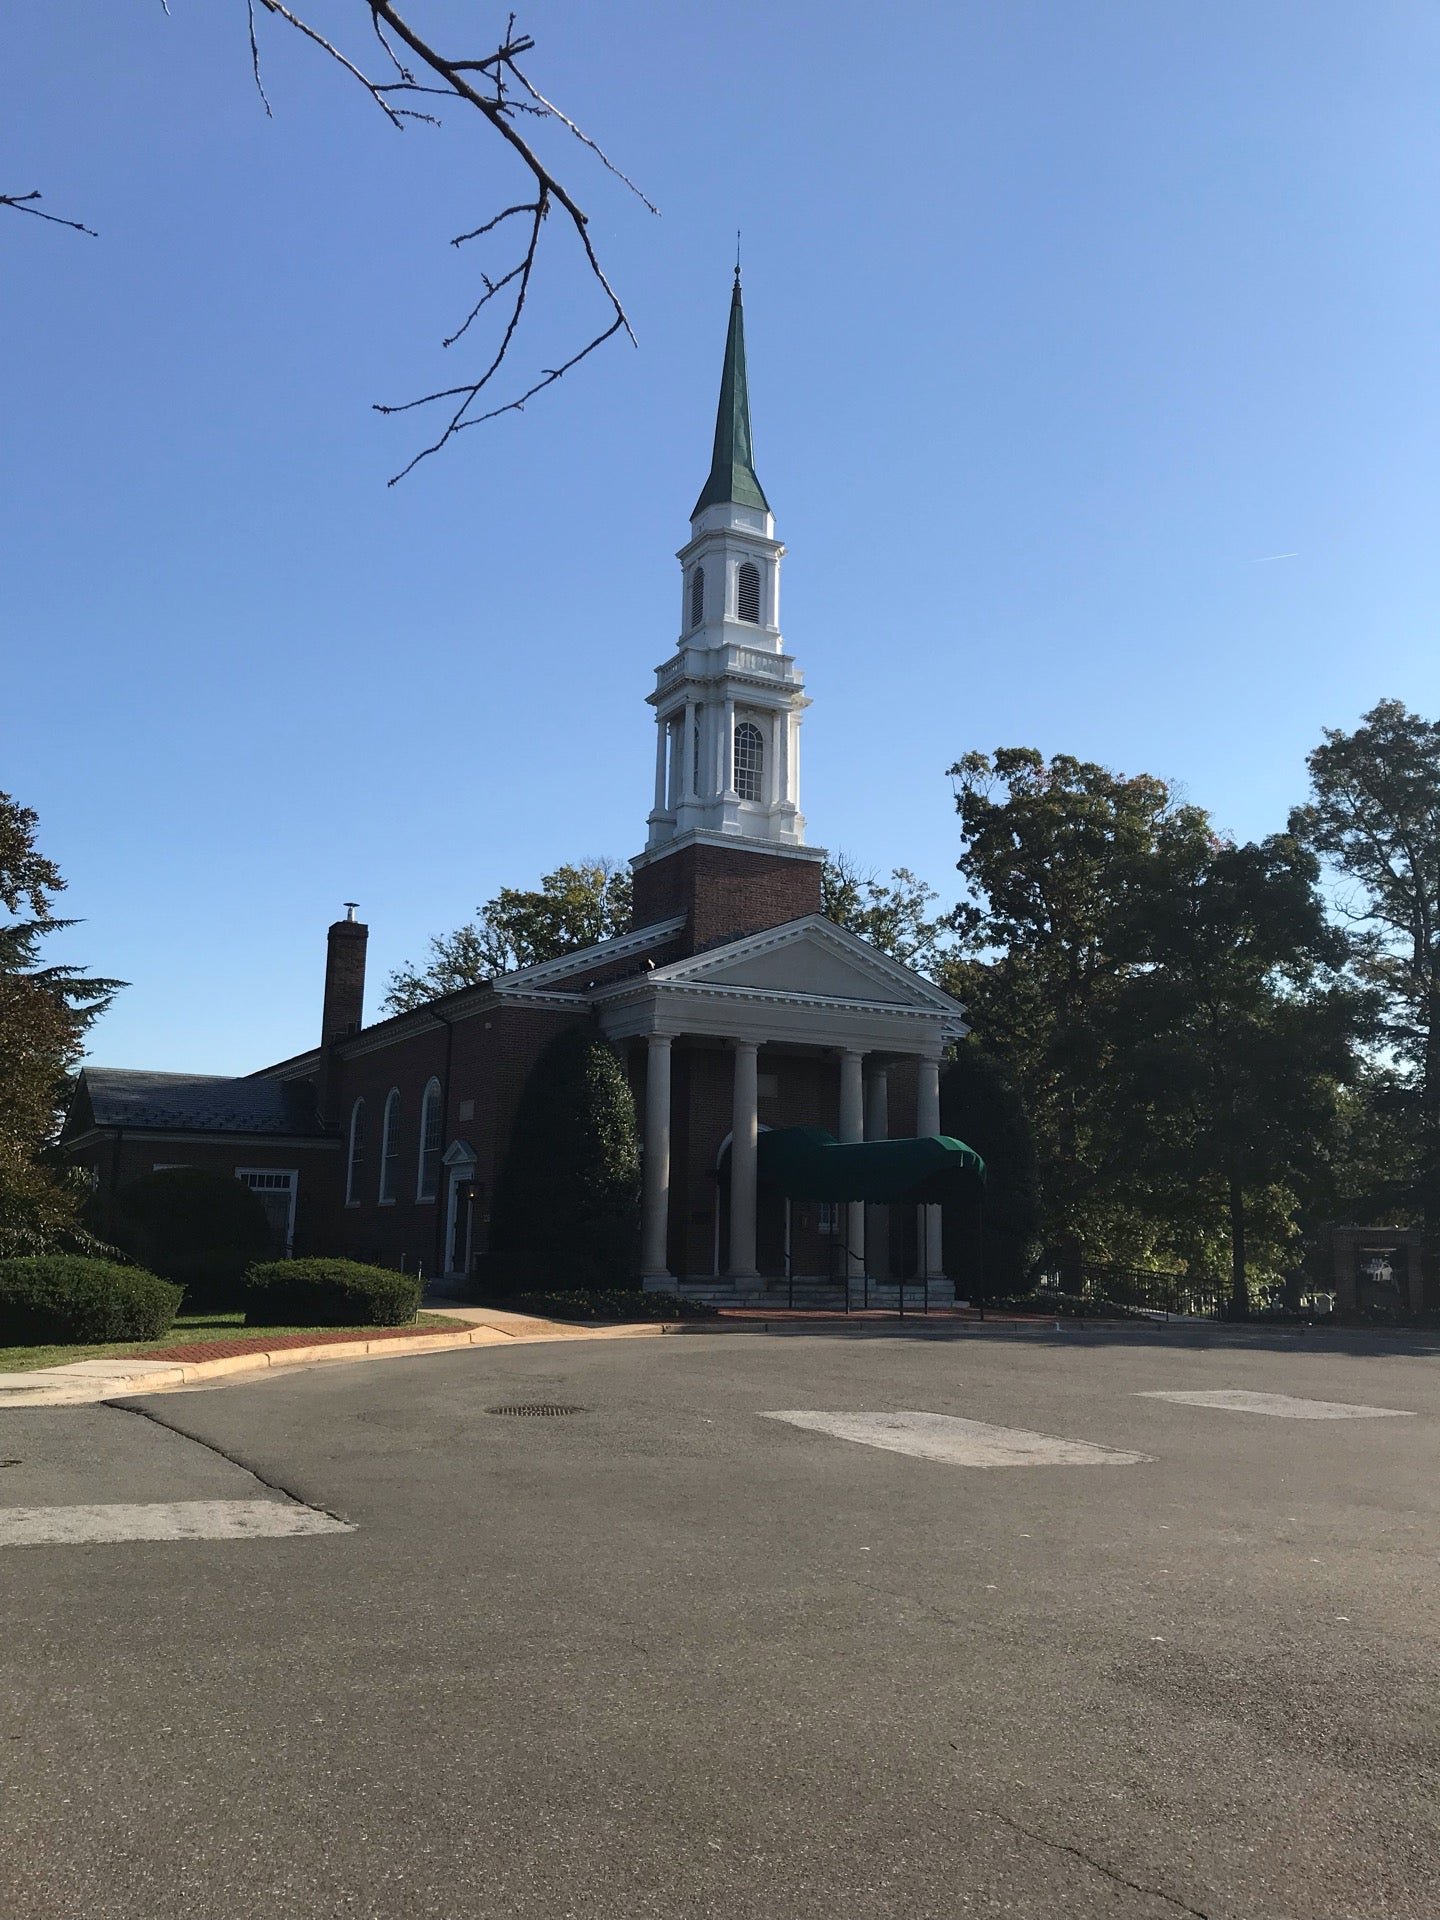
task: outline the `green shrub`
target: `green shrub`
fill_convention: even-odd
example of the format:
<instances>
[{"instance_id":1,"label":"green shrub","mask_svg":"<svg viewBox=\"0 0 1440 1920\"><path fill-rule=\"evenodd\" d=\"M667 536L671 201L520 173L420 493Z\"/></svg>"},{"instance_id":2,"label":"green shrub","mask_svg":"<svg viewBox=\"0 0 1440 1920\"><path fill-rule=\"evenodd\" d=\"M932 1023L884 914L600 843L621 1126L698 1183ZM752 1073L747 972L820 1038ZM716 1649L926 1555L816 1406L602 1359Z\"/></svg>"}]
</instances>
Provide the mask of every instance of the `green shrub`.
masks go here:
<instances>
[{"instance_id":1,"label":"green shrub","mask_svg":"<svg viewBox=\"0 0 1440 1920\"><path fill-rule=\"evenodd\" d=\"M532 1256L580 1287L626 1285L637 1273L640 1166L634 1100L619 1056L595 1031L580 1026L562 1031L541 1053L522 1090L508 1152L495 1187L490 1244L497 1252Z\"/></svg>"},{"instance_id":2,"label":"green shrub","mask_svg":"<svg viewBox=\"0 0 1440 1920\"><path fill-rule=\"evenodd\" d=\"M182 1289L144 1269L81 1256L51 1255L0 1259L0 1345L97 1343L162 1337L170 1328L180 1304Z\"/></svg>"},{"instance_id":3,"label":"green shrub","mask_svg":"<svg viewBox=\"0 0 1440 1920\"><path fill-rule=\"evenodd\" d=\"M158 1170L130 1181L118 1194L109 1215L110 1238L132 1259L184 1288L187 1309L232 1309L240 1304L241 1285L247 1268L277 1251L272 1230L258 1197L245 1185L231 1176L199 1168L179 1167Z\"/></svg>"},{"instance_id":4,"label":"green shrub","mask_svg":"<svg viewBox=\"0 0 1440 1920\"><path fill-rule=\"evenodd\" d=\"M706 1303L665 1292L653 1292L637 1289L570 1289L551 1292L523 1293L508 1302L517 1311L553 1318L620 1321L669 1320L714 1316L716 1309Z\"/></svg>"},{"instance_id":5,"label":"green shrub","mask_svg":"<svg viewBox=\"0 0 1440 1920\"><path fill-rule=\"evenodd\" d=\"M395 1326L413 1323L418 1310L423 1284L420 1276L338 1259L313 1258L264 1263L251 1267L244 1279L242 1298L247 1325Z\"/></svg>"},{"instance_id":6,"label":"green shrub","mask_svg":"<svg viewBox=\"0 0 1440 1920\"><path fill-rule=\"evenodd\" d=\"M1112 1300L1100 1299L1044 1289L1024 1294L985 1300L984 1304L989 1310L1001 1313L1033 1314L1053 1318L1090 1318L1121 1319L1148 1318L1136 1309Z\"/></svg>"}]
</instances>

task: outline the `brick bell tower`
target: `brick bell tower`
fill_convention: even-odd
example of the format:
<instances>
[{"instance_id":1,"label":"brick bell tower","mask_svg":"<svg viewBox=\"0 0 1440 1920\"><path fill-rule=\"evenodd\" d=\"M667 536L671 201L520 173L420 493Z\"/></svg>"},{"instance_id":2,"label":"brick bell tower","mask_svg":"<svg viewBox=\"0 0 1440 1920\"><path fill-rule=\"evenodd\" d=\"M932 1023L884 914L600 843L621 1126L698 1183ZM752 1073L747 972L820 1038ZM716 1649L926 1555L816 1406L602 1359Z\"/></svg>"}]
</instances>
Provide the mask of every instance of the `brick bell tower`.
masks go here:
<instances>
[{"instance_id":1,"label":"brick bell tower","mask_svg":"<svg viewBox=\"0 0 1440 1920\"><path fill-rule=\"evenodd\" d=\"M691 538L678 554L682 575L681 633L675 653L657 669L655 690L647 696L657 722L654 800L646 849L632 860L635 927L685 913L685 946L690 952L820 911L823 850L806 846L799 804L799 727L806 700L802 676L785 650L779 627L780 570L785 548L774 536L774 519L753 465L740 274L736 267L710 473L691 516Z\"/></svg>"}]
</instances>

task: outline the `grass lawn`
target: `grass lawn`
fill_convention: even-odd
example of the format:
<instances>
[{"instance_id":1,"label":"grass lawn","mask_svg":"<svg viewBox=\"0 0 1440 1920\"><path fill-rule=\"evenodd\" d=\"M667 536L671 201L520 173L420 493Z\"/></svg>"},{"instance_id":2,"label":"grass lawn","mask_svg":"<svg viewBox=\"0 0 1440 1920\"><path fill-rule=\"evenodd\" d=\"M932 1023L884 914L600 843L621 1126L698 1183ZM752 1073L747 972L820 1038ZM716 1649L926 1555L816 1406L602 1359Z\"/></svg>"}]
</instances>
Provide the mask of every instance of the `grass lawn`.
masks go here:
<instances>
[{"instance_id":1,"label":"grass lawn","mask_svg":"<svg viewBox=\"0 0 1440 1920\"><path fill-rule=\"evenodd\" d=\"M325 1333L382 1331L375 1327L319 1328L288 1326L246 1326L243 1311L178 1316L169 1332L158 1339L90 1345L0 1346L0 1373L51 1367L94 1358L138 1355L182 1345L264 1338L306 1332ZM442 1316L421 1312L413 1325L454 1329L457 1323Z\"/></svg>"}]
</instances>

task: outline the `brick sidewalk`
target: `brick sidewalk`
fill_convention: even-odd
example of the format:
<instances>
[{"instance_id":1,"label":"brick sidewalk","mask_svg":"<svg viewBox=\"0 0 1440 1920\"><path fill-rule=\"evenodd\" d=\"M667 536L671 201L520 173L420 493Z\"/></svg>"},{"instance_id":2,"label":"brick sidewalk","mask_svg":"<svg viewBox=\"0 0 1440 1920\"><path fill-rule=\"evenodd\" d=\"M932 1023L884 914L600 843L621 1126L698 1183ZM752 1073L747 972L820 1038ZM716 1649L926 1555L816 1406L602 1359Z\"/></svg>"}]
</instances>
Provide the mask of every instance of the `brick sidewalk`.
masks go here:
<instances>
[{"instance_id":1,"label":"brick sidewalk","mask_svg":"<svg viewBox=\"0 0 1440 1920\"><path fill-rule=\"evenodd\" d=\"M193 1362L242 1356L254 1353L337 1344L434 1336L446 1330L433 1325L368 1329L315 1329L288 1335L193 1343L152 1350L133 1357L163 1362Z\"/></svg>"}]
</instances>

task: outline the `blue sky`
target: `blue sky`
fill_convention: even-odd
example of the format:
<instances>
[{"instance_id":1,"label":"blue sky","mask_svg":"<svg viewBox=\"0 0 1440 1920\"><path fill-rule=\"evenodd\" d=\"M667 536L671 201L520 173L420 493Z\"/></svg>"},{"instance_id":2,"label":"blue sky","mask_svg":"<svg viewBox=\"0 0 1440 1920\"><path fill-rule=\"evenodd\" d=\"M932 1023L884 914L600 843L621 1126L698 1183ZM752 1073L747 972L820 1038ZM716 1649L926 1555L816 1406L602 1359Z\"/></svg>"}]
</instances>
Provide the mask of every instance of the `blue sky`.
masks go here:
<instances>
[{"instance_id":1,"label":"blue sky","mask_svg":"<svg viewBox=\"0 0 1440 1920\"><path fill-rule=\"evenodd\" d=\"M784 632L809 682L802 797L812 840L880 867L908 863L953 898L956 845L946 766L967 749L1025 743L1170 777L1241 837L1276 829L1304 790L1305 751L1384 695L1440 709L1437 365L1440 16L1423 0L899 0L881 11L846 0L736 0L722 9L640 0L524 9L536 81L595 135L663 210L656 220L579 152L554 143L641 342L607 349L520 416L474 432L393 489L384 482L423 442L419 423L374 414L470 364L438 346L474 300L482 259L447 246L524 184L478 127L392 133L354 85L275 23L261 22L271 121L251 85L242 0L107 5L51 0L10 23L0 119L0 184L100 229L97 241L10 214L2 227L5 454L0 550L4 787L41 812L43 845L70 879L64 955L133 982L95 1032L92 1056L110 1065L240 1072L308 1045L317 1031L325 925L353 898L371 926L371 1010L388 972L506 883L524 885L568 857L638 851L652 782L651 670L673 647L679 601L674 554L708 462L735 227L743 227L756 462L788 548ZM517 372L546 365L594 309L556 233ZM505 9L413 0L451 48L492 45ZM348 33L354 0L316 0L315 18Z\"/></svg>"}]
</instances>

